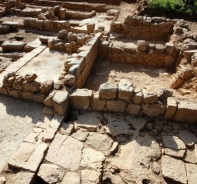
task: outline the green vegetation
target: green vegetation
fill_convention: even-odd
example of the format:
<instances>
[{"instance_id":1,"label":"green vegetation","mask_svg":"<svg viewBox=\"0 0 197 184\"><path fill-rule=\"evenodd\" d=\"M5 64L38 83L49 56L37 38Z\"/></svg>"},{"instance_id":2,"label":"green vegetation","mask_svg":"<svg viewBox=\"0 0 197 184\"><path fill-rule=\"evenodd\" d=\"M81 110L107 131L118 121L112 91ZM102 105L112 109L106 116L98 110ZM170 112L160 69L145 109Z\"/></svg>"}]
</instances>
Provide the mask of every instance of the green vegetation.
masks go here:
<instances>
[{"instance_id":1,"label":"green vegetation","mask_svg":"<svg viewBox=\"0 0 197 184\"><path fill-rule=\"evenodd\" d=\"M153 8L158 8L166 10L178 11L183 12L190 14L196 14L197 12L197 0L151 0L151 2L150 2Z\"/></svg>"}]
</instances>

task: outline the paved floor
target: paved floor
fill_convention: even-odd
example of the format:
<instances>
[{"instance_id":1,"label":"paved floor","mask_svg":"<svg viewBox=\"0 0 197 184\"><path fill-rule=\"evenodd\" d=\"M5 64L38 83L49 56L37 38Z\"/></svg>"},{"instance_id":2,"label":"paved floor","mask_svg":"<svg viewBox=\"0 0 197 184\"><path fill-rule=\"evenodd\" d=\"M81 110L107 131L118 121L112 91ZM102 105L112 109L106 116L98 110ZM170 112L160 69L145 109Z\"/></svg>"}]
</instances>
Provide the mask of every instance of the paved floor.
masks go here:
<instances>
[{"instance_id":1,"label":"paved floor","mask_svg":"<svg viewBox=\"0 0 197 184\"><path fill-rule=\"evenodd\" d=\"M42 110L44 106L42 104L31 102L24 101L17 99L1 95L0 96L0 172L4 166L7 162L10 156L11 156L19 149L20 145L29 132L31 132L33 125L37 122L40 117Z\"/></svg>"}]
</instances>

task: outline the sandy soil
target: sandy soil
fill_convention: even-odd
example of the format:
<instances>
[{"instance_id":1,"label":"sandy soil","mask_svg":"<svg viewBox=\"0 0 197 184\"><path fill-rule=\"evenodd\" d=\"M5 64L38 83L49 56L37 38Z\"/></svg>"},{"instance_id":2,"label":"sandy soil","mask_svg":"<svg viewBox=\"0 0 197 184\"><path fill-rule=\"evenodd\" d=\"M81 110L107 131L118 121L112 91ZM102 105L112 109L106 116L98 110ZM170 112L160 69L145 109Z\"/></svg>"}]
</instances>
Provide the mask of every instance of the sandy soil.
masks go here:
<instances>
[{"instance_id":1,"label":"sandy soil","mask_svg":"<svg viewBox=\"0 0 197 184\"><path fill-rule=\"evenodd\" d=\"M88 80L85 86L86 87L95 91L97 91L100 85L101 84L107 82L114 83L118 84L119 80L124 78L132 81L134 85L140 88L148 87L157 88L163 87L168 88L170 87L170 81L169 79L171 74L168 73L166 69L153 68L141 66L126 64L118 63L114 63L104 60L100 61L98 59L95 63L94 67Z\"/></svg>"},{"instance_id":2,"label":"sandy soil","mask_svg":"<svg viewBox=\"0 0 197 184\"><path fill-rule=\"evenodd\" d=\"M24 101L1 95L0 96L0 172L4 166L7 162L10 157L19 149L20 145L24 139L31 131L33 126L37 122L41 115L42 110L44 106L43 104L42 104L31 102Z\"/></svg>"}]
</instances>

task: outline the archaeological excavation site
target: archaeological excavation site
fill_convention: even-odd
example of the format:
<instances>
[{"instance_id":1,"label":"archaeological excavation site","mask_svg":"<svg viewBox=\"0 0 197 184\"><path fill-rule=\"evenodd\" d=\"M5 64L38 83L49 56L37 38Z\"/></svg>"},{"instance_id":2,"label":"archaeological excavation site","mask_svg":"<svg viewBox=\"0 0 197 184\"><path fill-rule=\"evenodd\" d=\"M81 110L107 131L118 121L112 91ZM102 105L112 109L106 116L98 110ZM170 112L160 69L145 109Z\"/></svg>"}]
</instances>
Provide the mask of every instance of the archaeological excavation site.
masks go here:
<instances>
[{"instance_id":1,"label":"archaeological excavation site","mask_svg":"<svg viewBox=\"0 0 197 184\"><path fill-rule=\"evenodd\" d=\"M0 0L0 184L197 184L197 0L179 2L176 6L187 8L183 11L155 7L160 0L68 0ZM163 1L169 4L170 0Z\"/></svg>"}]
</instances>

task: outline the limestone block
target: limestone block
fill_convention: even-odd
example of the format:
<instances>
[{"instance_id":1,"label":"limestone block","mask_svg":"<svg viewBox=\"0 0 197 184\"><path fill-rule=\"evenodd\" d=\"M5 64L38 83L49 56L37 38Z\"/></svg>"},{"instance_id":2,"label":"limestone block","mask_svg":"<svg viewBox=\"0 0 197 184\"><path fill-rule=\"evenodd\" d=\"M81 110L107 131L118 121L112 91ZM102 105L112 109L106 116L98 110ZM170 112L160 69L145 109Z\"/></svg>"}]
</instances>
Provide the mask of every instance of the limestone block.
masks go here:
<instances>
[{"instance_id":1,"label":"limestone block","mask_svg":"<svg viewBox=\"0 0 197 184\"><path fill-rule=\"evenodd\" d=\"M133 103L137 104L141 104L143 99L143 95L142 91L139 91L135 93L132 99Z\"/></svg>"},{"instance_id":2,"label":"limestone block","mask_svg":"<svg viewBox=\"0 0 197 184\"><path fill-rule=\"evenodd\" d=\"M95 28L95 23L88 23L87 25L87 29L88 33L93 33L93 32Z\"/></svg>"},{"instance_id":3,"label":"limestone block","mask_svg":"<svg viewBox=\"0 0 197 184\"><path fill-rule=\"evenodd\" d=\"M113 100L108 100L106 103L107 110L115 112L125 112L127 107L127 102L120 100L117 101Z\"/></svg>"},{"instance_id":4,"label":"limestone block","mask_svg":"<svg viewBox=\"0 0 197 184\"><path fill-rule=\"evenodd\" d=\"M23 51L25 44L24 42L20 41L6 41L1 45L4 52L5 51Z\"/></svg>"},{"instance_id":5,"label":"limestone block","mask_svg":"<svg viewBox=\"0 0 197 184\"><path fill-rule=\"evenodd\" d=\"M71 105L73 109L88 109L90 107L90 103L92 96L93 93L92 90L84 89L77 89L70 95Z\"/></svg>"},{"instance_id":6,"label":"limestone block","mask_svg":"<svg viewBox=\"0 0 197 184\"><path fill-rule=\"evenodd\" d=\"M48 147L48 145L44 143L39 143L41 144L36 145L34 150L28 158L28 159L29 160L25 161L18 159L16 159L12 158L8 163L8 165L13 167L16 168L21 168L25 170L30 170L28 171L36 172L42 160L43 160L44 154ZM24 148L27 149L27 148L28 147Z\"/></svg>"},{"instance_id":7,"label":"limestone block","mask_svg":"<svg viewBox=\"0 0 197 184\"><path fill-rule=\"evenodd\" d=\"M165 110L165 108L160 102L156 104L143 104L142 107L143 113L151 117L156 117L160 115L164 114Z\"/></svg>"},{"instance_id":8,"label":"limestone block","mask_svg":"<svg viewBox=\"0 0 197 184\"><path fill-rule=\"evenodd\" d=\"M18 172L14 177L12 177L10 181L6 182L8 184L31 184L35 183L35 178L36 180L35 173L29 172L22 171Z\"/></svg>"},{"instance_id":9,"label":"limestone block","mask_svg":"<svg viewBox=\"0 0 197 184\"><path fill-rule=\"evenodd\" d=\"M180 160L176 159L166 155L165 155L163 156L162 157L162 173L165 178L168 178L176 182L179 182L183 184L187 184L187 178L185 166L184 162Z\"/></svg>"},{"instance_id":10,"label":"limestone block","mask_svg":"<svg viewBox=\"0 0 197 184\"><path fill-rule=\"evenodd\" d=\"M143 99L143 103L157 103L158 102L158 98L157 93L152 92L148 92L150 91L144 89L143 92L144 98Z\"/></svg>"},{"instance_id":11,"label":"limestone block","mask_svg":"<svg viewBox=\"0 0 197 184\"><path fill-rule=\"evenodd\" d=\"M54 183L58 183L61 182L65 173L65 170L62 168L58 166L50 164L42 164L40 167L37 175L42 178L45 182L50 184Z\"/></svg>"},{"instance_id":12,"label":"limestone block","mask_svg":"<svg viewBox=\"0 0 197 184\"><path fill-rule=\"evenodd\" d=\"M144 52L148 49L148 45L146 41L144 40L138 40L137 43L137 49L140 51Z\"/></svg>"},{"instance_id":13,"label":"limestone block","mask_svg":"<svg viewBox=\"0 0 197 184\"><path fill-rule=\"evenodd\" d=\"M129 103L129 104L126 111L130 114L133 115L138 115L140 111L141 107L140 105Z\"/></svg>"},{"instance_id":14,"label":"limestone block","mask_svg":"<svg viewBox=\"0 0 197 184\"><path fill-rule=\"evenodd\" d=\"M44 82L43 82L40 87L41 94L42 93L48 94L52 88L53 86L53 82L54 84L53 80L48 80Z\"/></svg>"},{"instance_id":15,"label":"limestone block","mask_svg":"<svg viewBox=\"0 0 197 184\"><path fill-rule=\"evenodd\" d=\"M25 92L22 91L22 98L29 100L32 100L33 98L33 92L27 92L23 91Z\"/></svg>"},{"instance_id":16,"label":"limestone block","mask_svg":"<svg viewBox=\"0 0 197 184\"><path fill-rule=\"evenodd\" d=\"M40 83L36 81L34 81L29 83L27 82L23 82L23 88L26 90L36 92L40 91Z\"/></svg>"},{"instance_id":17,"label":"limestone block","mask_svg":"<svg viewBox=\"0 0 197 184\"><path fill-rule=\"evenodd\" d=\"M71 74L67 74L64 78L64 84L67 86L73 86L76 80L75 76Z\"/></svg>"},{"instance_id":18,"label":"limestone block","mask_svg":"<svg viewBox=\"0 0 197 184\"><path fill-rule=\"evenodd\" d=\"M165 67L169 67L173 65L175 61L174 57L169 55L167 55L165 56L164 65Z\"/></svg>"},{"instance_id":19,"label":"limestone block","mask_svg":"<svg viewBox=\"0 0 197 184\"><path fill-rule=\"evenodd\" d=\"M133 95L134 90L133 85L133 83L128 80L124 79L121 79L119 83L118 95L118 99L119 98L123 100L130 101Z\"/></svg>"},{"instance_id":20,"label":"limestone block","mask_svg":"<svg viewBox=\"0 0 197 184\"><path fill-rule=\"evenodd\" d=\"M175 47L173 43L171 42L169 42L165 44L166 49L166 53L172 55L174 53Z\"/></svg>"},{"instance_id":21,"label":"limestone block","mask_svg":"<svg viewBox=\"0 0 197 184\"><path fill-rule=\"evenodd\" d=\"M160 54L161 54L165 52L165 46L161 44L155 44L155 51Z\"/></svg>"},{"instance_id":22,"label":"limestone block","mask_svg":"<svg viewBox=\"0 0 197 184\"><path fill-rule=\"evenodd\" d=\"M46 106L53 107L53 96L54 96L56 92L57 91L53 90L44 101L44 103Z\"/></svg>"},{"instance_id":23,"label":"limestone block","mask_svg":"<svg viewBox=\"0 0 197 184\"><path fill-rule=\"evenodd\" d=\"M168 97L167 100L167 105L166 112L164 117L165 119L169 119L173 118L176 112L177 108L177 104L176 99L172 97Z\"/></svg>"},{"instance_id":24,"label":"limestone block","mask_svg":"<svg viewBox=\"0 0 197 184\"><path fill-rule=\"evenodd\" d=\"M36 18L32 18L30 19L29 20L30 26L33 28L37 27L36 26Z\"/></svg>"},{"instance_id":25,"label":"limestone block","mask_svg":"<svg viewBox=\"0 0 197 184\"><path fill-rule=\"evenodd\" d=\"M117 84L113 84L103 83L105 84L101 84L99 88L99 98L110 99L115 99L117 96L118 89L116 85Z\"/></svg>"},{"instance_id":26,"label":"limestone block","mask_svg":"<svg viewBox=\"0 0 197 184\"><path fill-rule=\"evenodd\" d=\"M53 99L54 111L58 113L60 115L65 115L68 111L69 107L69 103L68 92L66 91L57 91L53 97Z\"/></svg>"},{"instance_id":27,"label":"limestone block","mask_svg":"<svg viewBox=\"0 0 197 184\"><path fill-rule=\"evenodd\" d=\"M197 120L197 104L195 102L185 101L181 101L178 103L178 107L175 117L174 115L174 120L182 122L193 123L195 123Z\"/></svg>"},{"instance_id":28,"label":"limestone block","mask_svg":"<svg viewBox=\"0 0 197 184\"><path fill-rule=\"evenodd\" d=\"M38 77L37 74L27 74L25 75L25 79L27 82L31 82L36 81L34 80Z\"/></svg>"},{"instance_id":29,"label":"limestone block","mask_svg":"<svg viewBox=\"0 0 197 184\"><path fill-rule=\"evenodd\" d=\"M33 99L35 102L44 103L45 98L46 98L44 94L41 94L37 93L39 94L34 94L33 97Z\"/></svg>"},{"instance_id":30,"label":"limestone block","mask_svg":"<svg viewBox=\"0 0 197 184\"><path fill-rule=\"evenodd\" d=\"M166 21L165 17L152 17L152 21L153 23L157 23L166 22Z\"/></svg>"},{"instance_id":31,"label":"limestone block","mask_svg":"<svg viewBox=\"0 0 197 184\"><path fill-rule=\"evenodd\" d=\"M9 95L16 98L19 98L20 96L19 92L11 88L8 88L7 90Z\"/></svg>"},{"instance_id":32,"label":"limestone block","mask_svg":"<svg viewBox=\"0 0 197 184\"><path fill-rule=\"evenodd\" d=\"M8 95L8 93L6 89L2 87L0 87L0 94L7 95Z\"/></svg>"},{"instance_id":33,"label":"limestone block","mask_svg":"<svg viewBox=\"0 0 197 184\"><path fill-rule=\"evenodd\" d=\"M94 93L93 96L91 103L91 109L94 110L99 111L103 111L105 109L106 101L106 100L99 99L99 94L98 93Z\"/></svg>"},{"instance_id":34,"label":"limestone block","mask_svg":"<svg viewBox=\"0 0 197 184\"><path fill-rule=\"evenodd\" d=\"M66 9L64 8L60 8L58 14L59 19L61 20L65 20L66 18Z\"/></svg>"},{"instance_id":35,"label":"limestone block","mask_svg":"<svg viewBox=\"0 0 197 184\"><path fill-rule=\"evenodd\" d=\"M44 21L42 20L36 20L36 28L39 30L43 30L44 26Z\"/></svg>"},{"instance_id":36,"label":"limestone block","mask_svg":"<svg viewBox=\"0 0 197 184\"><path fill-rule=\"evenodd\" d=\"M67 33L67 31L66 30L62 30L58 32L58 38L61 39L66 39Z\"/></svg>"}]
</instances>

